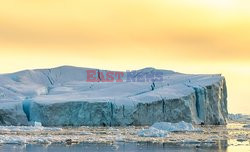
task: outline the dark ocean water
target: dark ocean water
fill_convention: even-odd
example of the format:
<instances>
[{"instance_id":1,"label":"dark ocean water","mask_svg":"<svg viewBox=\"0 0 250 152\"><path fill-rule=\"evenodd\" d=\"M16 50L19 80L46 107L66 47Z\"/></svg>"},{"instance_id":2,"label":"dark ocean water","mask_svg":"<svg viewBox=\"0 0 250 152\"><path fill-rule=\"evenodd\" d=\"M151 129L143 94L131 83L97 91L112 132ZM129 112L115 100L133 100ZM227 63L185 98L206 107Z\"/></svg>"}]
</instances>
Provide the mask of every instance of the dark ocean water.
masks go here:
<instances>
[{"instance_id":1,"label":"dark ocean water","mask_svg":"<svg viewBox=\"0 0 250 152\"><path fill-rule=\"evenodd\" d=\"M198 146L194 143L184 144L186 145L168 144L164 144L142 143L128 143L106 144L102 144L84 143L73 145L55 144L47 145L34 145L36 144L20 145L8 144L0 145L0 152L143 152L176 152L180 151L191 152L211 152L215 151L224 152L229 152L234 151L239 152L250 151L250 146L241 146L243 145L235 146L227 146L227 141L223 141L219 143L221 144L215 144L211 145L209 144L205 144L205 143Z\"/></svg>"}]
</instances>

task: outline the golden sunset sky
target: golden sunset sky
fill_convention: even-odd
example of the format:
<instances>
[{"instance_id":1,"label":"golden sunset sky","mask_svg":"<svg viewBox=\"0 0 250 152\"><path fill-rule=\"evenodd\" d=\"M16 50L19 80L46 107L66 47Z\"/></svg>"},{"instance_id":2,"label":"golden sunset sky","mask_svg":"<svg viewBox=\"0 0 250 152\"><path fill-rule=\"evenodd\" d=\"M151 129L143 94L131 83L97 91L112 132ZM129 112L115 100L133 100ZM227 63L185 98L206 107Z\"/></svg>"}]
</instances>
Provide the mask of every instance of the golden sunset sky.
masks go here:
<instances>
[{"instance_id":1,"label":"golden sunset sky","mask_svg":"<svg viewBox=\"0 0 250 152\"><path fill-rule=\"evenodd\" d=\"M250 0L244 0L125 0L39 0L35 1L27 0L0 0L0 73L12 72L25 69L42 68L47 68L65 65L70 65L84 67L92 67L111 70L129 70L150 67L173 70L186 73L222 73L226 78L228 86L229 101L229 112L236 113L246 113L250 114L250 66Z\"/></svg>"}]
</instances>

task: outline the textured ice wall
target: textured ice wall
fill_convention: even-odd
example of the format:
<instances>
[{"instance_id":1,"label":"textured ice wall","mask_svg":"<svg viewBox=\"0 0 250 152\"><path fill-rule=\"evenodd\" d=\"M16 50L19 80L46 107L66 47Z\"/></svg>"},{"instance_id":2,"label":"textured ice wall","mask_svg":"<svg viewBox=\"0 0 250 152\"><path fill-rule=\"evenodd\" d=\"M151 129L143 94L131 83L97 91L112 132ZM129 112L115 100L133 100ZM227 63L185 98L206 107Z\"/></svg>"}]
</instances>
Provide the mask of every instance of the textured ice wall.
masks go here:
<instances>
[{"instance_id":1,"label":"textured ice wall","mask_svg":"<svg viewBox=\"0 0 250 152\"><path fill-rule=\"evenodd\" d=\"M9 103L1 103L0 106L0 125L10 126L11 125L17 125L15 126L22 125L28 125L28 121L26 116L24 112L23 111L22 104L20 103L11 102Z\"/></svg>"},{"instance_id":2,"label":"textured ice wall","mask_svg":"<svg viewBox=\"0 0 250 152\"><path fill-rule=\"evenodd\" d=\"M227 107L227 91L225 79L223 78L222 80L211 85L200 88L195 88L196 92L196 108L198 113L197 114L200 119L207 124L215 124L219 125L221 124L225 124L227 119L228 114Z\"/></svg>"},{"instance_id":3,"label":"textured ice wall","mask_svg":"<svg viewBox=\"0 0 250 152\"><path fill-rule=\"evenodd\" d=\"M85 82L86 76L85 69L72 67L60 67L54 69L42 70L24 71L8 75L0 76L0 101L2 106L0 106L0 125L27 125L32 122L40 122L45 126L79 126L83 125L98 126L150 125L156 122L178 122L182 121L199 124L201 123L208 124L225 124L227 119L227 91L225 78L219 75L187 75L173 72L173 71L158 70L164 72L164 81L152 84L151 82L141 83L125 83L89 83ZM149 72L157 70L156 69L148 68L140 71ZM13 100L13 104L8 103Z\"/></svg>"},{"instance_id":4,"label":"textured ice wall","mask_svg":"<svg viewBox=\"0 0 250 152\"><path fill-rule=\"evenodd\" d=\"M194 92L186 96L174 99L164 99L157 101L153 101L145 103L138 103L134 105L120 105L110 102L95 102L93 103L85 101L72 101L61 103L47 104L32 102L30 111L31 121L39 121L45 126L78 126L82 125L101 126L140 125L151 125L156 122L178 122L182 121L199 124L203 122L205 124L214 124L219 125L226 124L227 116L227 94L225 81L223 77L221 80L211 85L198 88L193 86Z\"/></svg>"}]
</instances>

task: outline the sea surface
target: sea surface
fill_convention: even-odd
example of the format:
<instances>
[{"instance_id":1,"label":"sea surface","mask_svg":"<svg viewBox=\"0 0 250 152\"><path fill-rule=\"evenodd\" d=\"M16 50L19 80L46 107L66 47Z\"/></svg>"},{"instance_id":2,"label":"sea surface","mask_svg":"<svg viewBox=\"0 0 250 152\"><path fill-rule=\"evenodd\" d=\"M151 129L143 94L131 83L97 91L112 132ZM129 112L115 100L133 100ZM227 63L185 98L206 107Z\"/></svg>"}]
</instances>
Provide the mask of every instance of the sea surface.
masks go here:
<instances>
[{"instance_id":1,"label":"sea surface","mask_svg":"<svg viewBox=\"0 0 250 152\"><path fill-rule=\"evenodd\" d=\"M246 123L231 122L225 126L195 126L203 131L187 132L170 132L164 137L142 137L138 135L138 131L149 128L148 126L140 127L131 126L127 127L74 127L54 128L38 126L36 127L26 127L22 126L18 127L10 126L0 126L0 152L128 152L175 152L179 151L192 152L211 152L215 151L224 152L250 152L250 127L244 127Z\"/></svg>"},{"instance_id":2,"label":"sea surface","mask_svg":"<svg viewBox=\"0 0 250 152\"><path fill-rule=\"evenodd\" d=\"M9 144L1 145L0 148L0 152L143 152L175 152L179 151L192 152L211 152L215 151L224 152L242 152L246 151L246 152L250 151L250 147L248 142L248 145L240 144L242 145L233 145L227 146L227 141L220 141L219 144L214 144L208 145L205 143L198 146L192 143L183 145L179 145L164 143L161 144L157 143L149 143L151 142L143 143L124 143L124 142L113 144L107 144L87 143L83 143L71 145L57 144L52 144L47 146L39 144L35 144L19 145Z\"/></svg>"}]
</instances>

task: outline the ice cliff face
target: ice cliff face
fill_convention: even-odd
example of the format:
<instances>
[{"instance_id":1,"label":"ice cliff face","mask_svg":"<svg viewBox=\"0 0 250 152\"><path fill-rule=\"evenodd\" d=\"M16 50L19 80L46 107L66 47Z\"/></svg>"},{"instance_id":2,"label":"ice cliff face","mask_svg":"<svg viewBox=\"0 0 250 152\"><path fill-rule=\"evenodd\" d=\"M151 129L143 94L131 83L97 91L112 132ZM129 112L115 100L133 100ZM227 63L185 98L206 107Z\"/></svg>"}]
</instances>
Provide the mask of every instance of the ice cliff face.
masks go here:
<instances>
[{"instance_id":1,"label":"ice cliff face","mask_svg":"<svg viewBox=\"0 0 250 152\"><path fill-rule=\"evenodd\" d=\"M100 70L65 66L52 69L28 70L10 74L0 75L0 125L27 125L32 122L40 122L45 126L78 126L82 125L99 126L139 125L151 125L157 122L178 122L182 121L199 124L201 123L208 124L225 124L227 119L227 92L225 79L220 75L190 75L178 73L171 71L148 68L136 71L136 75L129 76L130 80L139 75L150 74L154 72L159 72L163 74L161 81L153 81L143 82L144 81L129 82L125 81L127 77L126 72L123 78L124 82L86 82L87 78L86 70L93 70L97 72L99 77Z\"/></svg>"},{"instance_id":2,"label":"ice cliff face","mask_svg":"<svg viewBox=\"0 0 250 152\"><path fill-rule=\"evenodd\" d=\"M8 126L13 125L18 126L23 125L27 125L28 123L27 117L26 116L24 112L23 113L22 104L20 103L1 103L0 106L0 125ZM9 105L6 105L7 104Z\"/></svg>"}]
</instances>

